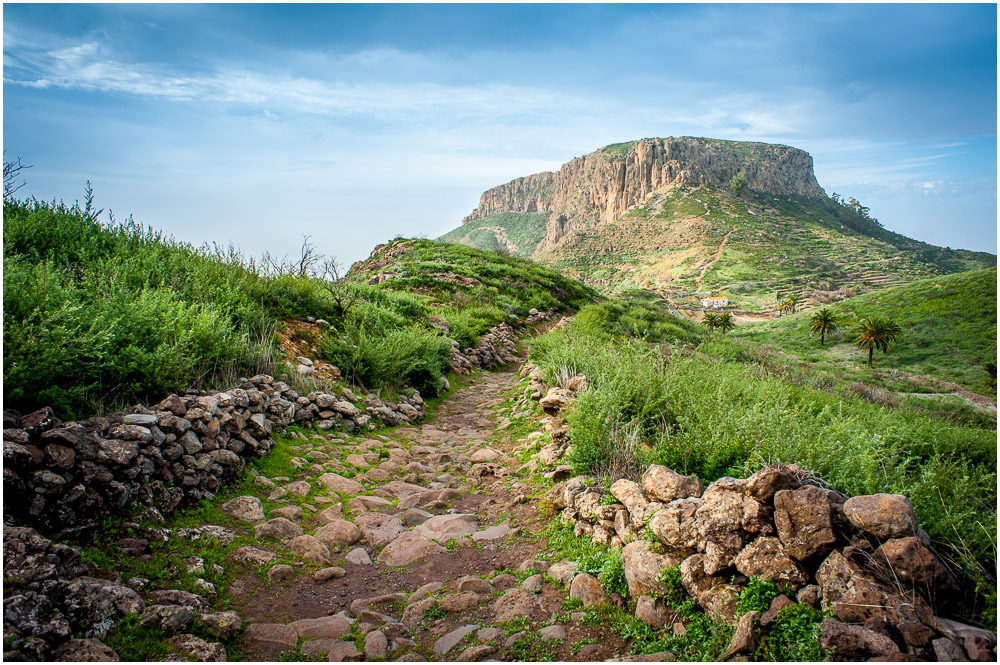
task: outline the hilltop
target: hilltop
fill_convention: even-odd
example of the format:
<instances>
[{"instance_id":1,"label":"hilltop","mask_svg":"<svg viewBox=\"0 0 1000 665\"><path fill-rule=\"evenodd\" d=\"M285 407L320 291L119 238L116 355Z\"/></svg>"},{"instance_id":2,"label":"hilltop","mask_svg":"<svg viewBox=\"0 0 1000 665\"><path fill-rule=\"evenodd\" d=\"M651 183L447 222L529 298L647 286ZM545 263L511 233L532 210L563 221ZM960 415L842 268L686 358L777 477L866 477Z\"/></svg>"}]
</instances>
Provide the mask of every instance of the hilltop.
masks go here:
<instances>
[{"instance_id":1,"label":"hilltop","mask_svg":"<svg viewBox=\"0 0 1000 665\"><path fill-rule=\"evenodd\" d=\"M478 207L441 240L503 250L556 267L563 273L610 292L639 287L661 293L677 310L698 310L698 296L726 295L740 312L771 313L779 299L794 294L807 303L833 301L864 292L940 274L995 267L997 257L987 253L946 249L916 241L885 229L860 202L827 196L816 180L809 153L787 146L686 137L640 140L612 145L566 163L559 171L523 177L484 192Z\"/></svg>"}]
</instances>

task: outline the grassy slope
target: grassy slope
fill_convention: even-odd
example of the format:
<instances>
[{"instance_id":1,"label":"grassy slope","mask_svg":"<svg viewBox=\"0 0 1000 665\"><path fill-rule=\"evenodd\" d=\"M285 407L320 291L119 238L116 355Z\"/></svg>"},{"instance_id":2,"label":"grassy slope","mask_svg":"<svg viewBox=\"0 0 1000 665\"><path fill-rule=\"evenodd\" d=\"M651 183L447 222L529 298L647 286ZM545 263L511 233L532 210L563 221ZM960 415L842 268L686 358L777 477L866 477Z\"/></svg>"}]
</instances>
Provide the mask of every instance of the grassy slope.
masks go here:
<instances>
[{"instance_id":1,"label":"grassy slope","mask_svg":"<svg viewBox=\"0 0 1000 665\"><path fill-rule=\"evenodd\" d=\"M538 244L545 238L548 213L520 213L506 212L465 224L441 236L438 240L454 243L459 243L486 250L497 250L506 247L497 239L497 233L487 227L497 227L502 228L507 241L515 247L512 253L522 258L531 258Z\"/></svg>"},{"instance_id":2,"label":"grassy slope","mask_svg":"<svg viewBox=\"0 0 1000 665\"><path fill-rule=\"evenodd\" d=\"M324 318L333 326L316 345L331 361L356 378L365 377L366 388L433 387L446 367L450 344L428 318L435 315L450 323L450 337L469 347L491 326L526 314L531 307L565 309L592 297L587 288L550 270L512 257L429 240L409 241L407 257L400 259L397 279L371 287L362 278L344 281L340 293L351 306L344 316L324 280L292 273L263 275L253 261L235 253L193 248L133 222L119 225L101 224L90 211L55 203L4 201L4 405L27 412L49 404L64 418L85 417L195 386L229 385L239 377L265 372L295 381L295 374L280 362L275 333L287 319ZM475 286L456 284L446 273L466 275Z\"/></svg>"},{"instance_id":3,"label":"grassy slope","mask_svg":"<svg viewBox=\"0 0 1000 665\"><path fill-rule=\"evenodd\" d=\"M856 319L867 315L890 316L898 321L905 336L885 354L876 353L875 367L896 369L957 383L969 390L980 392L988 375L983 364L996 359L997 311L997 273L994 268L937 277L851 298L828 307L846 322L838 331L827 337L826 345L821 347L818 338L809 335L809 317L814 310L800 312L772 321L742 327L736 333L742 338L765 344L811 362L822 364L843 364L859 368L866 363L866 355L856 350L850 328Z\"/></svg>"}]
</instances>

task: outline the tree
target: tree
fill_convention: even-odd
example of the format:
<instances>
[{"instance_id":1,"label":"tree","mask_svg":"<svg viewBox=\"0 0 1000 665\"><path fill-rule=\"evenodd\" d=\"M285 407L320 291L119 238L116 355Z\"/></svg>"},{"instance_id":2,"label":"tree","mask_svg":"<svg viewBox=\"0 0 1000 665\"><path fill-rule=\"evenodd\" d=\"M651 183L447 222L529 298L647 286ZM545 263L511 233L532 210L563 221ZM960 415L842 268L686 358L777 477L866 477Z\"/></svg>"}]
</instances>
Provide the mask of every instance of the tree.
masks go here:
<instances>
[{"instance_id":1,"label":"tree","mask_svg":"<svg viewBox=\"0 0 1000 665\"><path fill-rule=\"evenodd\" d=\"M747 179L746 172L742 170L733 176L730 182L730 186L732 193L738 196L745 191L747 184Z\"/></svg>"},{"instance_id":2,"label":"tree","mask_svg":"<svg viewBox=\"0 0 1000 665\"><path fill-rule=\"evenodd\" d=\"M825 346L825 334L836 332L838 325L835 315L825 306L810 316L810 328L813 333L818 332L821 336L821 346Z\"/></svg>"},{"instance_id":3,"label":"tree","mask_svg":"<svg viewBox=\"0 0 1000 665\"><path fill-rule=\"evenodd\" d=\"M3 180L4 192L3 197L5 201L12 198L13 194L23 187L27 184L25 180L21 179L21 171L33 167L30 165L23 165L20 156L12 161L6 161L6 153L4 150L3 175Z\"/></svg>"},{"instance_id":4,"label":"tree","mask_svg":"<svg viewBox=\"0 0 1000 665\"><path fill-rule=\"evenodd\" d=\"M793 295L786 298L786 302L787 302L790 309L790 313L795 314L795 309L799 301L797 297Z\"/></svg>"},{"instance_id":5,"label":"tree","mask_svg":"<svg viewBox=\"0 0 1000 665\"><path fill-rule=\"evenodd\" d=\"M722 331L725 336L727 330L734 328L736 325L731 313L725 311L723 314L719 315L717 325Z\"/></svg>"},{"instance_id":6,"label":"tree","mask_svg":"<svg viewBox=\"0 0 1000 665\"><path fill-rule=\"evenodd\" d=\"M329 293L340 316L343 319L359 297L359 292L352 288L345 275L342 276L342 268L335 258L330 257L324 260L321 267L320 278L323 282L324 289Z\"/></svg>"},{"instance_id":7,"label":"tree","mask_svg":"<svg viewBox=\"0 0 1000 665\"><path fill-rule=\"evenodd\" d=\"M893 319L874 316L868 316L859 321L854 330L857 335L855 342L859 349L868 351L868 368L872 367L874 350L878 349L885 353L888 349L890 343L898 341L902 335L902 329Z\"/></svg>"},{"instance_id":8,"label":"tree","mask_svg":"<svg viewBox=\"0 0 1000 665\"><path fill-rule=\"evenodd\" d=\"M712 313L705 313L703 317L702 324L707 326L709 334L714 328L718 326L719 322L719 315Z\"/></svg>"}]
</instances>

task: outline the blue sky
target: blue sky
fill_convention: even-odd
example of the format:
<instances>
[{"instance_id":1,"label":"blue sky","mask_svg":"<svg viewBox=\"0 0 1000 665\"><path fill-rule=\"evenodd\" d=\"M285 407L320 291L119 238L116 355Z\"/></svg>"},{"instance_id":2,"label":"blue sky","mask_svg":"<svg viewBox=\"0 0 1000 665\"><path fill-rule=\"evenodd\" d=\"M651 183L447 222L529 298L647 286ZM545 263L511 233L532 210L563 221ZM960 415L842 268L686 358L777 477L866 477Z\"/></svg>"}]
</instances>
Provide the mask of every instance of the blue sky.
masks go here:
<instances>
[{"instance_id":1,"label":"blue sky","mask_svg":"<svg viewBox=\"0 0 1000 665\"><path fill-rule=\"evenodd\" d=\"M32 165L24 193L42 198L80 199L89 178L101 205L196 244L236 242L246 253L297 254L304 233L311 235L321 251L350 264L395 234L436 236L456 226L489 187L561 164L610 143L644 137L689 135L790 144L811 152L821 187L863 201L888 228L934 244L997 252L997 8L991 5L4 5L4 149Z\"/></svg>"}]
</instances>

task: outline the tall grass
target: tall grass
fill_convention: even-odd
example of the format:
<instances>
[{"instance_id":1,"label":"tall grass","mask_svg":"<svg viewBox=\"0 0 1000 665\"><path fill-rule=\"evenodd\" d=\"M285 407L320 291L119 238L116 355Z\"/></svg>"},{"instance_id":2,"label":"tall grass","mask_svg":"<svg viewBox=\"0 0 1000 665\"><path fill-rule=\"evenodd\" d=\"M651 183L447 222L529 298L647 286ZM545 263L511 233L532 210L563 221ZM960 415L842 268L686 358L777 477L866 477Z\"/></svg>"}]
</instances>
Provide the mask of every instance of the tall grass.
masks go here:
<instances>
[{"instance_id":1,"label":"tall grass","mask_svg":"<svg viewBox=\"0 0 1000 665\"><path fill-rule=\"evenodd\" d=\"M598 318L584 310L573 324L534 341L530 358L552 376L568 369L588 375L592 388L582 395L567 417L574 449L570 459L578 473L598 472L614 460L617 432L632 428L640 434L644 463L661 463L709 482L724 475L746 475L771 462L797 463L814 471L831 486L847 494L900 493L910 498L921 524L951 560L971 578L995 589L997 461L995 431L967 426L955 426L913 411L889 409L771 376L763 366L708 356L687 346L655 346L630 337L610 334L595 323Z\"/></svg>"}]
</instances>

